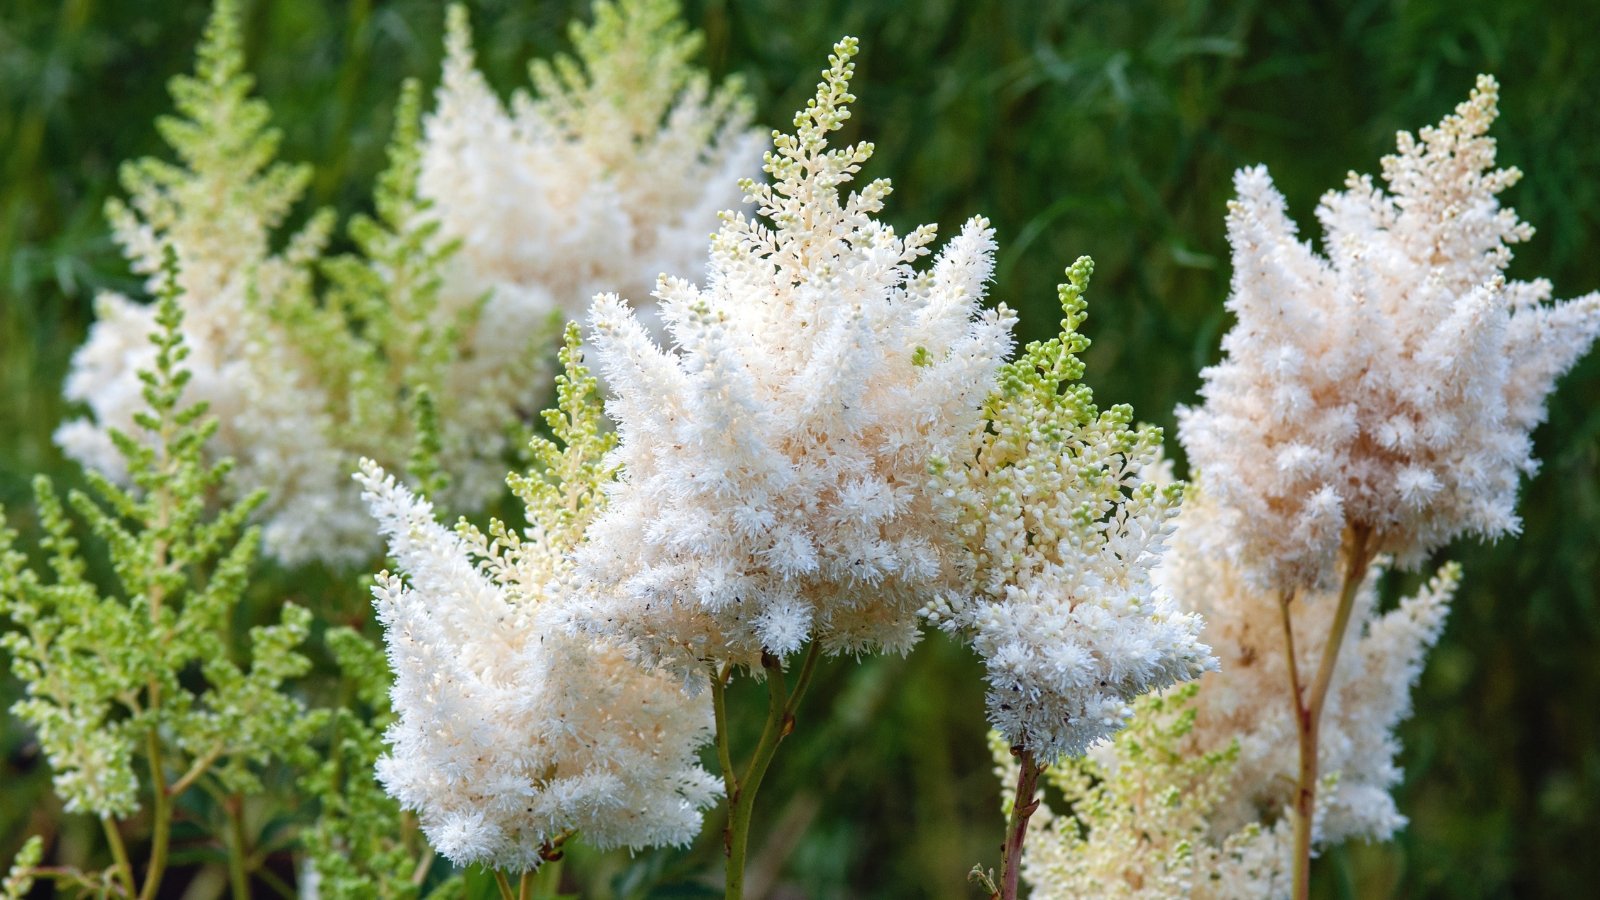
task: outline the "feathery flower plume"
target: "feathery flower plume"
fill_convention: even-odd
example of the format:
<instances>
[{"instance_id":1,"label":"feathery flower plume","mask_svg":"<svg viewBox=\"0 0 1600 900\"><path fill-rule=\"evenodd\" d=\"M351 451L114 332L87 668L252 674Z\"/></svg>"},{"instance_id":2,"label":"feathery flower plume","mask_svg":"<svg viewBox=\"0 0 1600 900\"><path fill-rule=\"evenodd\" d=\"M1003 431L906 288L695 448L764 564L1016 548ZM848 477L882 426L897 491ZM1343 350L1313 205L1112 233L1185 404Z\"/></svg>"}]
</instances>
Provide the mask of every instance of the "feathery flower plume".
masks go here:
<instances>
[{"instance_id":1,"label":"feathery flower plume","mask_svg":"<svg viewBox=\"0 0 1600 900\"><path fill-rule=\"evenodd\" d=\"M1219 526L1220 514L1202 489L1192 488L1180 516L1178 532L1156 575L1165 590L1207 621L1204 636L1221 659L1221 670L1204 676L1194 702L1195 722L1183 744L1194 755L1220 751L1237 739L1238 751L1226 791L1211 817L1214 830L1223 834L1255 821L1275 822L1292 803L1298 760L1294 711L1282 694L1289 680L1280 619L1280 597L1255 587L1215 543L1228 534ZM1352 838L1387 841L1405 822L1389 793L1401 780L1395 729L1411 712L1410 693L1422 672L1425 657L1441 633L1461 573L1458 564L1447 564L1421 589L1385 613L1378 606L1377 582L1386 565L1382 560L1370 568L1361 582L1341 651L1345 663L1335 670L1324 713L1319 764L1332 783L1322 794L1317 825L1318 841L1330 845ZM1338 597L1313 594L1290 606L1300 669L1310 671L1331 630Z\"/></svg>"},{"instance_id":2,"label":"feathery flower plume","mask_svg":"<svg viewBox=\"0 0 1600 900\"><path fill-rule=\"evenodd\" d=\"M1241 169L1227 220L1235 268L1228 308L1239 320L1223 341L1226 359L1204 372L1203 406L1180 410L1180 437L1234 539L1229 553L1242 571L1266 588L1329 587L1338 569L1340 546L1350 528L1370 532L1369 553L1391 553L1402 567L1414 567L1430 552L1464 532L1492 538L1518 530L1514 508L1519 477L1536 469L1528 432L1544 418L1544 398L1600 331L1600 293L1551 306L1549 281L1505 281L1511 247L1534 233L1495 197L1521 177L1518 169L1495 169L1495 141L1486 134L1497 113L1496 81L1483 75L1469 99L1435 127L1398 135L1398 153L1382 160L1386 190L1352 172L1343 190L1326 193L1316 213L1326 232L1324 257L1302 242L1264 168Z\"/></svg>"},{"instance_id":3,"label":"feathery flower plume","mask_svg":"<svg viewBox=\"0 0 1600 900\"><path fill-rule=\"evenodd\" d=\"M599 847L685 844L700 830L701 810L718 796L720 784L697 764L697 750L710 738L712 721L707 704L684 693L676 679L640 668L618 648L558 628L571 605L591 602L570 573L569 553L603 497L599 487L612 472L602 459L612 437L600 433L601 414L593 380L581 366L575 325L569 327L560 409L548 415L562 449L547 441L534 441L542 474L511 479L527 508L530 526L520 534L495 521L486 534L464 525L455 533L436 522L431 507L368 460L357 477L405 578L382 573L374 589L395 682L390 694L396 718L387 735L393 750L379 762L379 779L402 806L418 812L422 828L437 849L453 860L515 871L535 869L575 831Z\"/></svg>"},{"instance_id":4,"label":"feathery flower plume","mask_svg":"<svg viewBox=\"0 0 1600 900\"><path fill-rule=\"evenodd\" d=\"M944 576L955 549L925 473L931 459L971 456L998 368L1011 346L1012 313L982 308L983 289L992 272L993 237L987 221L974 217L923 272L912 267L935 237L932 225L901 236L875 218L891 189L886 179L871 182L845 197L840 192L872 154L870 143L830 149L827 137L848 119L855 39L837 43L816 95L794 119L795 134L776 133L764 165L771 183L744 180L742 188L763 219L727 212L712 243L705 287L663 276L654 292L673 350L659 348L644 325L614 293L597 298L592 313L597 358L613 395L607 407L621 438L614 458L623 470L578 556L580 569L610 602L591 617L642 647L645 656L698 673L709 659L755 669L765 653L781 658L816 640L828 652L904 651L917 640L917 610Z\"/></svg>"},{"instance_id":5,"label":"feathery flower plume","mask_svg":"<svg viewBox=\"0 0 1600 900\"><path fill-rule=\"evenodd\" d=\"M554 312L575 319L595 293L606 289L641 298L661 273L697 270L707 232L715 226L717 212L738 202L737 179L754 172L765 142L750 126L751 106L736 81L713 89L708 77L690 64L703 39L683 26L675 0L596 1L593 26L574 22L570 34L576 56L532 63L533 95L519 90L507 108L476 69L465 7L449 8L444 69L435 111L427 118L418 188L433 203L446 237L461 242L461 254L450 274L452 288L471 295L491 290L493 315L512 314L533 325Z\"/></svg>"},{"instance_id":6,"label":"feathery flower plume","mask_svg":"<svg viewBox=\"0 0 1600 900\"><path fill-rule=\"evenodd\" d=\"M1216 809L1227 802L1240 748L1235 742L1197 753L1189 744L1197 715L1191 703L1200 685L1190 683L1165 693L1140 698L1128 727L1109 742L1095 746L1085 757L1066 760L1045 772L1043 780L1063 795L1059 812L1043 801L1034 815L1021 869L1033 900L1063 900L1088 897L1151 900L1275 900L1288 896L1290 835L1286 819L1266 828L1254 820L1233 831L1218 828ZM995 733L990 744L1003 785L1016 782L1018 763L1001 737ZM1015 792L1007 788L1003 802L1009 808L1015 804Z\"/></svg>"},{"instance_id":7,"label":"feathery flower plume","mask_svg":"<svg viewBox=\"0 0 1600 900\"><path fill-rule=\"evenodd\" d=\"M1029 752L1043 765L1078 754L1123 726L1135 696L1196 677L1216 664L1197 638L1202 621L1153 589L1151 577L1178 509L1183 486L1159 481L1161 430L1152 426L1131 427L1132 408L1121 404L1100 412L1082 378L1081 353L1090 342L1076 330L1086 316L1085 293L1093 263L1085 256L1070 268L1058 292L1064 313L1058 337L1029 345L1020 358L1000 369L1000 389L987 403L980 447L959 466L941 458L935 462L935 481L970 551L970 594L948 593L924 610L929 621L969 637L988 667L990 721L1011 747Z\"/></svg>"},{"instance_id":8,"label":"feathery flower plume","mask_svg":"<svg viewBox=\"0 0 1600 900\"><path fill-rule=\"evenodd\" d=\"M1242 729L1247 736L1241 759L1249 803L1270 802L1287 759L1290 734L1298 744L1293 794L1295 897L1308 897L1312 844L1354 834L1387 836L1402 822L1387 793L1395 780L1393 726L1408 709L1408 690L1440 628L1456 575L1450 569L1392 615L1373 618L1373 563L1414 568L1431 552L1462 533L1491 538L1516 531L1515 498L1520 475L1534 471L1529 431L1544 418L1544 398L1600 331L1600 293L1552 306L1548 281L1506 282L1512 246L1533 232L1495 197L1521 176L1516 169L1495 169L1495 143L1486 133L1496 114L1497 84L1483 75L1472 95L1438 126L1398 137L1398 154L1383 159L1384 190L1367 177L1350 174L1344 190L1325 194L1317 212L1326 234L1324 257L1300 241L1264 168L1242 170L1228 220L1235 267L1229 306L1239 321L1222 341L1227 358L1204 373L1203 406L1180 410L1180 434L1208 494L1208 508L1194 520L1192 548L1175 562L1184 606L1210 615L1220 653L1238 664L1201 693L1201 728ZM1331 803L1316 803L1324 765L1351 779ZM1336 666L1347 644L1364 657L1361 671ZM1287 686L1290 702L1273 710L1264 697ZM1276 632L1280 652L1261 656Z\"/></svg>"},{"instance_id":9,"label":"feathery flower plume","mask_svg":"<svg viewBox=\"0 0 1600 900\"><path fill-rule=\"evenodd\" d=\"M352 559L351 547L372 542L353 491L343 490L342 458L334 442L329 392L314 377L279 313L313 309L312 267L331 229L331 215L317 214L277 252L271 238L309 182L310 167L273 161L281 133L267 126L269 112L264 102L250 96L252 79L244 72L237 5L233 0L219 0L200 44L195 75L175 78L171 87L180 117L159 119L159 131L179 157L179 165L149 158L124 165L121 176L130 199L107 204L113 232L136 272L149 276L151 291L158 289L164 247L175 250L190 374L185 400L206 403L220 425L208 448L215 457L233 457L238 496L265 487L269 498L260 511L268 551L290 563L317 556ZM87 404L90 417L65 423L55 437L69 457L122 483L129 476L112 438L113 430L137 435L132 418L142 384L137 374L152 365L155 307L106 293L97 300L97 320L75 358L65 387L67 398Z\"/></svg>"},{"instance_id":10,"label":"feathery flower plume","mask_svg":"<svg viewBox=\"0 0 1600 900\"><path fill-rule=\"evenodd\" d=\"M1191 679L1216 666L1208 650L1197 638L1202 622L1153 589L1151 577L1180 502L1182 486L1163 479L1160 428L1131 426L1132 408L1122 404L1101 412L1081 379L1088 339L1077 331L1086 316L1085 293L1093 262L1085 256L1074 263L1058 292L1064 315L1057 338L1031 344L1000 372L999 390L986 402L979 445L956 464L936 458L930 468L943 512L965 542L961 585L928 604L922 612L931 622L967 638L986 662L989 719L1016 762L1000 881L976 870L996 898L1014 900L1039 778L1049 767L1121 729L1133 712L1129 704L1138 695Z\"/></svg>"}]
</instances>

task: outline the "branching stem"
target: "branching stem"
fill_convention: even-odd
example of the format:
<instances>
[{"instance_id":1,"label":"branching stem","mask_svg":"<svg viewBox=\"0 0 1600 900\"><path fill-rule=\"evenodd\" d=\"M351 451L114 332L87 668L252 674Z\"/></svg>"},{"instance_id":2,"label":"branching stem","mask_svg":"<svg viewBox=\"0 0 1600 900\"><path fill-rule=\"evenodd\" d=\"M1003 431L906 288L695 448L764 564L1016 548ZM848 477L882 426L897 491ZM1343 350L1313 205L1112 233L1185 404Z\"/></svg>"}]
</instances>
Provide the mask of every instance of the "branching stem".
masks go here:
<instances>
[{"instance_id":1,"label":"branching stem","mask_svg":"<svg viewBox=\"0 0 1600 900\"><path fill-rule=\"evenodd\" d=\"M1320 720L1340 652L1353 610L1354 601L1374 556L1372 534L1369 528L1353 526L1347 534L1345 559L1346 565L1334 620L1323 649L1315 677L1308 694L1302 683L1296 658L1290 606L1293 594L1284 594L1280 605L1291 686L1291 698L1296 719L1299 748L1299 766L1294 804L1294 858L1293 895L1296 900L1309 900L1311 850L1319 769L1319 738Z\"/></svg>"},{"instance_id":2,"label":"branching stem","mask_svg":"<svg viewBox=\"0 0 1600 900\"><path fill-rule=\"evenodd\" d=\"M735 774L728 735L724 680L732 673L729 667L713 672L713 703L716 717L718 757L723 773L729 812L724 842L727 859L725 899L740 900L743 895L744 870L750 827L756 795L780 743L793 730L796 711L812 679L821 650L820 645L814 641L809 648L792 689L788 686L781 659L763 651L762 660L768 688L768 712L761 736L742 776Z\"/></svg>"}]
</instances>

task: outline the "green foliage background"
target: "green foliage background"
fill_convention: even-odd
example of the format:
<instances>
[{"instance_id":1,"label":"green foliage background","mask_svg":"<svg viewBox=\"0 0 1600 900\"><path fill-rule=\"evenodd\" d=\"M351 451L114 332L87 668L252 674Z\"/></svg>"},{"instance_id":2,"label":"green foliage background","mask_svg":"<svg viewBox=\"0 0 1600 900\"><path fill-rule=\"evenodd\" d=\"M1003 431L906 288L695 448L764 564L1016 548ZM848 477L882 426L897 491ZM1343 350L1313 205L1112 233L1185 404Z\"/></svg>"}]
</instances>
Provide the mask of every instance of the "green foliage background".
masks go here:
<instances>
[{"instance_id":1,"label":"green foliage background","mask_svg":"<svg viewBox=\"0 0 1600 900\"><path fill-rule=\"evenodd\" d=\"M1300 221L1348 169L1374 172L1395 131L1438 121L1486 70L1502 79L1501 160L1527 172L1507 198L1541 232L1518 252L1513 275L1550 277L1560 298L1600 288L1600 43L1600 5L1588 0L1374 0L1292 3L1131 0L1125 3L850 0L689 0L688 19L707 34L706 62L716 74L743 73L765 122L781 125L810 92L831 42L845 32L861 37L857 115L846 135L878 144L868 175L894 178L889 217L900 226L987 214L1000 231L1001 259L993 295L1022 310L1024 337L1044 337L1055 324L1053 284L1077 254L1094 255L1087 379L1104 402L1131 402L1142 417L1170 427L1174 405L1194 399L1199 369L1217 356L1229 270L1221 219L1236 166L1267 162ZM1402 729L1407 779L1399 803L1413 823L1392 845L1339 849L1317 865L1326 896L1584 896L1600 879L1600 675L1596 549L1600 509L1600 353L1566 377L1535 440L1545 468L1524 490L1524 534L1490 547L1466 542L1444 554L1465 562L1466 586L1416 696L1417 717ZM151 121L169 109L166 80L190 67L206 2L0 1L0 504L25 517L32 473L74 478L49 439L64 413L59 384L101 288L135 288L100 214L121 160L163 151ZM763 794L750 881L782 886L784 896L977 896L964 872L997 856L1001 817L985 747L979 670L960 648L933 638L908 658L827 664ZM361 209L379 167L401 78L437 79L443 9L422 0L257 0L246 5L250 62L285 134L284 157L317 165L314 199L347 215ZM471 4L484 67L502 90L525 83L525 61L564 47L564 24L588 3L484 0ZM7 859L26 828L51 819L47 774L14 719L0 728L0 847ZM573 870L623 895L662 872L707 870L718 848L708 842L642 863L577 853ZM346 575L272 573L256 592L262 605L287 596L359 617L359 587ZM762 701L734 694L755 721Z\"/></svg>"}]
</instances>

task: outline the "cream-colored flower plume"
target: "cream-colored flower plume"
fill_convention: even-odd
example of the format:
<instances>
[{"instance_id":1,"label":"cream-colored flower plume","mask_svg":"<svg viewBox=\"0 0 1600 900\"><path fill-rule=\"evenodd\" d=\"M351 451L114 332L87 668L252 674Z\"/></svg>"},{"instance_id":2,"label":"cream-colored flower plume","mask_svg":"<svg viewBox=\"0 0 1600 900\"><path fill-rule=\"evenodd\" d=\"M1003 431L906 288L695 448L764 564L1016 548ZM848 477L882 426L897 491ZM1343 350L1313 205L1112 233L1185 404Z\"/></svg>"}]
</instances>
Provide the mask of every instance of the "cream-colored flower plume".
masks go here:
<instances>
[{"instance_id":1,"label":"cream-colored flower plume","mask_svg":"<svg viewBox=\"0 0 1600 900\"><path fill-rule=\"evenodd\" d=\"M1514 507L1519 479L1535 469L1529 431L1543 419L1545 396L1600 332L1600 293L1552 305L1550 283L1505 280L1512 245L1530 238L1533 230L1495 197L1521 176L1516 169L1495 169L1495 143L1486 133L1497 113L1497 84L1484 75L1470 98L1436 127L1399 135L1398 153L1383 160L1384 190L1367 177L1351 174L1344 189L1326 194L1316 212L1326 234L1323 256L1301 241L1263 167L1241 170L1227 222L1235 260L1229 307L1239 320L1224 339L1225 360L1204 372L1203 405L1180 411L1180 437L1218 507L1223 527L1237 538L1229 553L1242 570L1262 586L1278 589L1329 585L1347 525L1369 532L1375 548L1409 569L1446 542L1465 532L1493 538L1519 529Z\"/></svg>"},{"instance_id":2,"label":"cream-colored flower plume","mask_svg":"<svg viewBox=\"0 0 1600 900\"><path fill-rule=\"evenodd\" d=\"M613 394L607 410L617 425L622 476L579 554L580 568L616 605L597 610L594 621L627 636L652 659L671 659L693 671L709 658L755 667L764 651L783 657L816 639L832 652L905 651L917 638L917 612L954 558L951 530L935 512L927 468L932 458L971 455L997 371L1011 346L1009 310L985 310L980 302L992 270L993 236L985 219L971 219L925 271L913 268L935 237L931 225L902 236L875 218L891 189L881 180L841 193L872 152L869 143L830 150L827 139L847 119L854 38L838 43L815 99L795 119L796 134L778 134L765 162L771 183L743 182L762 219L727 213L712 243L705 286L663 277L655 292L670 345L663 349L616 294L597 298L592 314L597 358Z\"/></svg>"}]
</instances>

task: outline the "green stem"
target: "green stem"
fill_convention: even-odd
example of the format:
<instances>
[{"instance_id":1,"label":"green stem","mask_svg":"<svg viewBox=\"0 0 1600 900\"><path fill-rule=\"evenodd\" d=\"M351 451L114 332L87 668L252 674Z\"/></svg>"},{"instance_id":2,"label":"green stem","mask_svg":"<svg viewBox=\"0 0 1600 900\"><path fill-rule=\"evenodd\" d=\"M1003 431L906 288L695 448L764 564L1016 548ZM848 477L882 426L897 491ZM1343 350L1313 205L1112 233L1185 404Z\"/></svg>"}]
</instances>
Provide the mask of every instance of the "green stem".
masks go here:
<instances>
[{"instance_id":1,"label":"green stem","mask_svg":"<svg viewBox=\"0 0 1600 900\"><path fill-rule=\"evenodd\" d=\"M152 845L149 865L144 885L138 900L154 900L166 867L169 848L172 814L172 801L162 768L159 735L153 726L146 734L146 749L151 775L154 798L152 818Z\"/></svg>"},{"instance_id":2,"label":"green stem","mask_svg":"<svg viewBox=\"0 0 1600 900\"><path fill-rule=\"evenodd\" d=\"M493 872L502 900L516 900L516 895L513 891L508 879L504 872L496 868Z\"/></svg>"},{"instance_id":3,"label":"green stem","mask_svg":"<svg viewBox=\"0 0 1600 900\"><path fill-rule=\"evenodd\" d=\"M1308 695L1303 693L1294 651L1293 632L1287 597L1281 604L1284 631L1298 735L1299 765L1294 807L1294 856L1293 897L1297 900L1310 900L1310 866L1318 772L1320 718L1353 610L1354 601L1374 555L1371 530L1354 526L1347 536L1346 568L1333 624L1324 646L1316 675Z\"/></svg>"},{"instance_id":4,"label":"green stem","mask_svg":"<svg viewBox=\"0 0 1600 900\"><path fill-rule=\"evenodd\" d=\"M241 795L235 794L228 797L224 805L229 820L230 830L230 842L228 858L228 866L232 891L234 900L250 900L251 895L246 864L248 852L242 805L244 800Z\"/></svg>"},{"instance_id":5,"label":"green stem","mask_svg":"<svg viewBox=\"0 0 1600 900\"><path fill-rule=\"evenodd\" d=\"M757 792L780 743L793 729L795 712L813 676L821 650L820 644L812 642L792 690L788 689L780 658L763 651L762 662L768 684L768 715L759 741L742 777L734 776L728 747L725 705L718 718L719 763L723 765L725 785L729 786L729 816L725 839L725 851L727 856L725 900L742 900L745 862L748 852L749 831ZM714 707L719 706L720 689L713 678Z\"/></svg>"},{"instance_id":6,"label":"green stem","mask_svg":"<svg viewBox=\"0 0 1600 900\"><path fill-rule=\"evenodd\" d=\"M123 887L126 896L132 898L137 893L133 871L125 845L116 822L109 817L103 815L100 819L113 855L117 876Z\"/></svg>"},{"instance_id":7,"label":"green stem","mask_svg":"<svg viewBox=\"0 0 1600 900\"><path fill-rule=\"evenodd\" d=\"M254 877L263 882L277 894L287 900L295 900L299 896L296 890L288 884L268 867L260 867L254 870Z\"/></svg>"}]
</instances>

